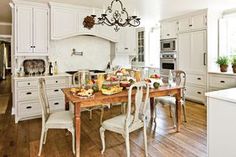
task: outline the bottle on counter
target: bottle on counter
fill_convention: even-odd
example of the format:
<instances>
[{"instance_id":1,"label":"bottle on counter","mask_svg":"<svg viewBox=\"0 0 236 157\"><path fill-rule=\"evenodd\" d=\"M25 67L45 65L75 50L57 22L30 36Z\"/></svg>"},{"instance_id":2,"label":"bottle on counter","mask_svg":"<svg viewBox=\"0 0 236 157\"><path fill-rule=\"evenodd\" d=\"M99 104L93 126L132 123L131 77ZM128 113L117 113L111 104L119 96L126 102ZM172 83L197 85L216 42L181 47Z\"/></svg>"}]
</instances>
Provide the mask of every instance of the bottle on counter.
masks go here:
<instances>
[{"instance_id":1,"label":"bottle on counter","mask_svg":"<svg viewBox=\"0 0 236 157\"><path fill-rule=\"evenodd\" d=\"M57 75L58 73L58 68L57 61L55 61L54 66L54 74Z\"/></svg>"},{"instance_id":2,"label":"bottle on counter","mask_svg":"<svg viewBox=\"0 0 236 157\"><path fill-rule=\"evenodd\" d=\"M173 75L171 70L169 70L168 82L168 86L171 87L172 87L173 83Z\"/></svg>"},{"instance_id":3,"label":"bottle on counter","mask_svg":"<svg viewBox=\"0 0 236 157\"><path fill-rule=\"evenodd\" d=\"M53 75L53 67L52 62L49 62L49 75Z\"/></svg>"}]
</instances>

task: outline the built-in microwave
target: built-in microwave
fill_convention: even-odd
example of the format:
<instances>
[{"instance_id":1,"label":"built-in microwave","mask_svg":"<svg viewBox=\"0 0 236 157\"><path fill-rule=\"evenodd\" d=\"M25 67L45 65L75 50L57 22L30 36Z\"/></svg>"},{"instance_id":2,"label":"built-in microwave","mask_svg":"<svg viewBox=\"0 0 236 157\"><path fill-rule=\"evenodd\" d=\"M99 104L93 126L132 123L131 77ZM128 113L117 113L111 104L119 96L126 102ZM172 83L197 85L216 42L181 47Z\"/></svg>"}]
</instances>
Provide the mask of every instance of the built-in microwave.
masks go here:
<instances>
[{"instance_id":1,"label":"built-in microwave","mask_svg":"<svg viewBox=\"0 0 236 157\"><path fill-rule=\"evenodd\" d=\"M176 51L177 50L176 43L176 39L168 39L164 40L161 40L161 52L165 52Z\"/></svg>"}]
</instances>

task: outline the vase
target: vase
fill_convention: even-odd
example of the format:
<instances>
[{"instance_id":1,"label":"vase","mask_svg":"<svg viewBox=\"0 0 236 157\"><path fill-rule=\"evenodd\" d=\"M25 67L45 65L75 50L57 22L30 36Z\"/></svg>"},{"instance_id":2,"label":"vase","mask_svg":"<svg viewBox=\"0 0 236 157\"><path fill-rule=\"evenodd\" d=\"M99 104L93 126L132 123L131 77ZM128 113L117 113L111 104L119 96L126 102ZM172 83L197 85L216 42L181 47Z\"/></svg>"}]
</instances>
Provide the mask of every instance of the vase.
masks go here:
<instances>
[{"instance_id":1,"label":"vase","mask_svg":"<svg viewBox=\"0 0 236 157\"><path fill-rule=\"evenodd\" d=\"M228 65L220 65L220 71L223 72L227 72Z\"/></svg>"}]
</instances>

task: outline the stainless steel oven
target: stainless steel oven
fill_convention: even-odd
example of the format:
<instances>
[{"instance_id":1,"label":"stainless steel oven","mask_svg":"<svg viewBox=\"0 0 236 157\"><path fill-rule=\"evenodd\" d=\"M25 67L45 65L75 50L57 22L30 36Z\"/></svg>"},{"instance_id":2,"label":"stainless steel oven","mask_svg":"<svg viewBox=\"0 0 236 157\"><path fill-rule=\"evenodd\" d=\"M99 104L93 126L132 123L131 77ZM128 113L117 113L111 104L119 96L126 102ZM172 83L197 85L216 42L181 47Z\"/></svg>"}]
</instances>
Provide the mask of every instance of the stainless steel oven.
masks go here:
<instances>
[{"instance_id":1,"label":"stainless steel oven","mask_svg":"<svg viewBox=\"0 0 236 157\"><path fill-rule=\"evenodd\" d=\"M177 48L176 44L177 46L176 39L164 39L166 40L161 40L161 51L162 53L167 52L172 52L177 50Z\"/></svg>"},{"instance_id":2,"label":"stainless steel oven","mask_svg":"<svg viewBox=\"0 0 236 157\"><path fill-rule=\"evenodd\" d=\"M167 76L169 74L169 70L176 70L177 66L176 56L176 52L170 52L168 53L161 53L160 64L160 72L162 75L166 75Z\"/></svg>"}]
</instances>

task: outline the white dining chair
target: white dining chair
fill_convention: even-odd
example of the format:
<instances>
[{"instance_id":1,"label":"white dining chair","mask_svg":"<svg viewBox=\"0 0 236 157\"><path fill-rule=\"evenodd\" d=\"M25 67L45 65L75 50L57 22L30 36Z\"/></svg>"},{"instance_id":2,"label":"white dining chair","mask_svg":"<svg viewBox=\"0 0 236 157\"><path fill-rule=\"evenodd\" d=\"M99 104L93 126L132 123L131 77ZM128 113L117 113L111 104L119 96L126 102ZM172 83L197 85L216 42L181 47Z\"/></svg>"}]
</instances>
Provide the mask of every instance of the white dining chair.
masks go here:
<instances>
[{"instance_id":1,"label":"white dining chair","mask_svg":"<svg viewBox=\"0 0 236 157\"><path fill-rule=\"evenodd\" d=\"M130 157L130 152L129 133L130 133L143 127L144 141L145 156L148 156L147 146L146 125L146 108L149 96L149 86L144 82L139 82L132 84L128 92L128 101L127 110L126 114L120 115L110 119L106 120L103 122L101 127L100 128L100 135L102 143L102 149L101 153L103 154L105 150L105 136L104 134L105 130L108 130L122 135L125 139L127 155L127 157ZM131 104L134 104L134 111L132 111L132 107ZM144 90L146 90L146 94L144 94ZM134 99L132 99L132 96L134 96ZM134 100L134 103L131 102Z\"/></svg>"},{"instance_id":2,"label":"white dining chair","mask_svg":"<svg viewBox=\"0 0 236 157\"><path fill-rule=\"evenodd\" d=\"M100 123L102 123L103 116L104 112L104 108L110 108L110 104L101 104L101 105L93 107L82 108L81 111L81 112L86 111L90 112L89 113L89 118L91 121L92 117L92 112L93 110L97 110L97 109L101 110ZM78 80L82 77L83 78L84 76L81 76L81 71L77 71L79 72L74 73L72 77L72 81L73 87L77 87L81 86L81 82ZM74 107L73 103L70 102L69 105L70 105L69 109L70 107L70 111L74 112L73 109L74 109L73 105ZM89 73L89 71L87 70L83 70L83 72L85 72ZM89 74L87 79L89 79L90 81L91 77Z\"/></svg>"},{"instance_id":3,"label":"white dining chair","mask_svg":"<svg viewBox=\"0 0 236 157\"><path fill-rule=\"evenodd\" d=\"M183 112L184 118L184 122L186 122L187 121L186 116L186 107L185 94L186 90L185 86L186 82L186 73L184 71L180 70L174 70L172 71L171 71L175 80L177 86L182 86L181 99L181 104ZM169 105L170 117L174 117L173 118L174 126L176 126L176 99L175 97L170 95L170 96L157 97L155 105L156 104L154 117L153 117L156 123L156 108L159 103L163 105ZM173 113L173 116L172 115Z\"/></svg>"},{"instance_id":4,"label":"white dining chair","mask_svg":"<svg viewBox=\"0 0 236 157\"><path fill-rule=\"evenodd\" d=\"M51 113L50 111L49 104L45 88L45 79L41 78L40 80L39 78L39 98L41 106L42 114L42 126L40 142L39 151L38 156L40 156L42 151L42 145L46 143L47 133L48 129L66 129L71 132L72 136L72 148L74 155L75 153L75 132L73 120L74 119L73 115L74 114L69 111L63 111L55 112Z\"/></svg>"}]
</instances>

